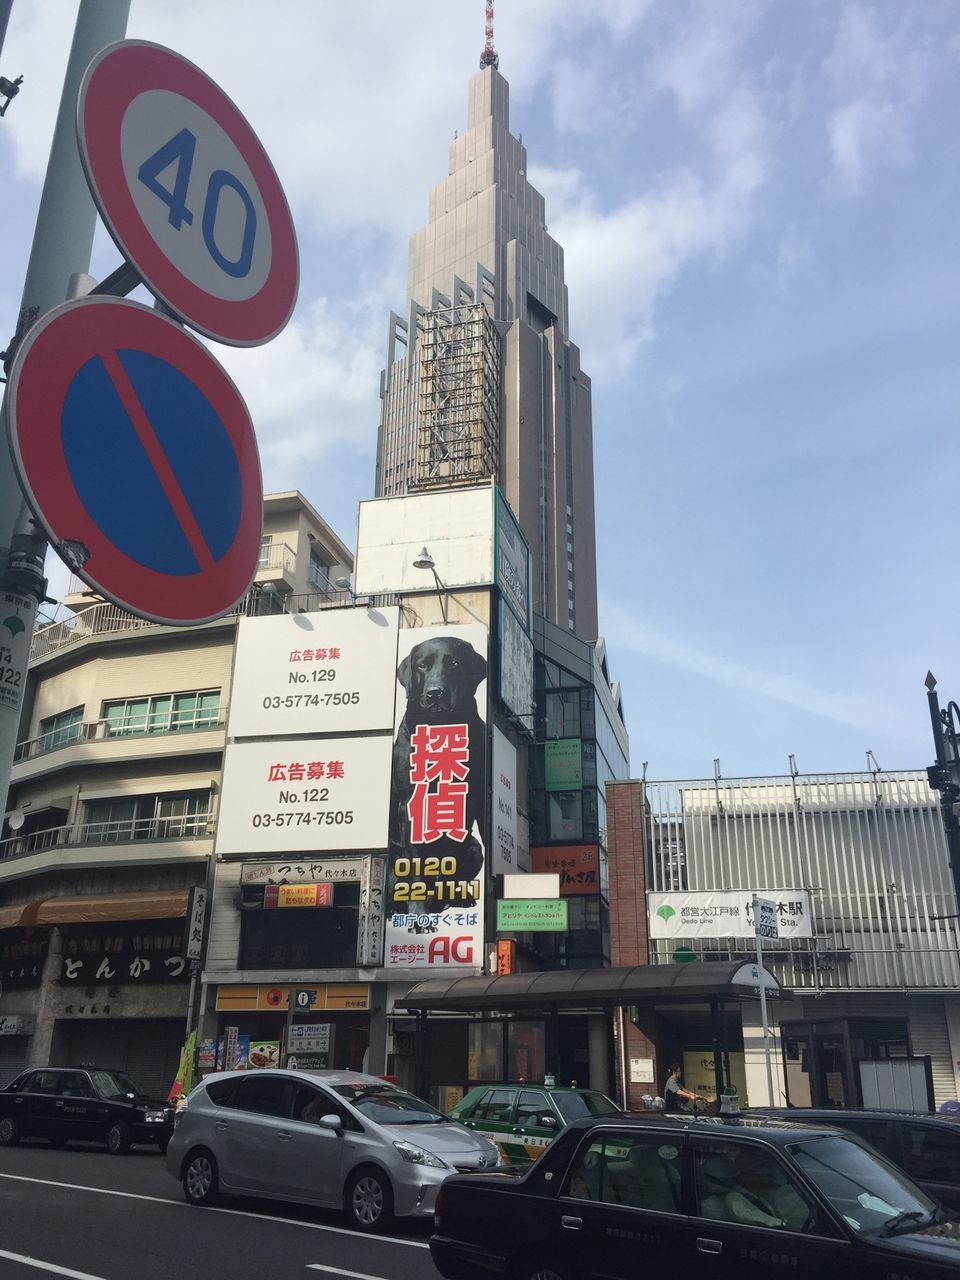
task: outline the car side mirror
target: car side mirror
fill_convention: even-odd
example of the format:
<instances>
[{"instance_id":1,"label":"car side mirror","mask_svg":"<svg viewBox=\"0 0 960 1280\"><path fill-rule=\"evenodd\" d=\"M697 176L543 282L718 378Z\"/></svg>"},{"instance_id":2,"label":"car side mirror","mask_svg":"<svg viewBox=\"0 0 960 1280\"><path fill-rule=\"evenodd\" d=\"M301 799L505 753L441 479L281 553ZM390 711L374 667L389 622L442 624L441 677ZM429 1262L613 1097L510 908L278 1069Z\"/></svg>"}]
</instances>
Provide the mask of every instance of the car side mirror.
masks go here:
<instances>
[{"instance_id":1,"label":"car side mirror","mask_svg":"<svg viewBox=\"0 0 960 1280\"><path fill-rule=\"evenodd\" d=\"M322 1116L319 1120L319 1127L327 1129L339 1134L341 1133L343 1127L341 1117L333 1113Z\"/></svg>"},{"instance_id":2,"label":"car side mirror","mask_svg":"<svg viewBox=\"0 0 960 1280\"><path fill-rule=\"evenodd\" d=\"M541 1127L550 1128L557 1128L558 1124L556 1117L551 1114L543 1114L540 1118L540 1123Z\"/></svg>"}]
</instances>

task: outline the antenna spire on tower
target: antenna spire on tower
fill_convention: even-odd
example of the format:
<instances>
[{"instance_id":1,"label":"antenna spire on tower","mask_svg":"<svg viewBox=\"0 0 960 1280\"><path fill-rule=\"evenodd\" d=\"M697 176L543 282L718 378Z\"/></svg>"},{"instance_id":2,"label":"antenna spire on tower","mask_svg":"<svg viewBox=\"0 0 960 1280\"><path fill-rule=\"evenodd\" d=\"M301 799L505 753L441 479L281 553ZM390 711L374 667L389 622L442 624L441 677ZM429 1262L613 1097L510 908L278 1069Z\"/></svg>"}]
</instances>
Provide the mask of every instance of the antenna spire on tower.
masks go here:
<instances>
[{"instance_id":1,"label":"antenna spire on tower","mask_svg":"<svg viewBox=\"0 0 960 1280\"><path fill-rule=\"evenodd\" d=\"M485 13L485 44L480 59L480 67L492 66L497 69L499 65L499 58L493 43L493 35L494 7L493 0L486 0Z\"/></svg>"}]
</instances>

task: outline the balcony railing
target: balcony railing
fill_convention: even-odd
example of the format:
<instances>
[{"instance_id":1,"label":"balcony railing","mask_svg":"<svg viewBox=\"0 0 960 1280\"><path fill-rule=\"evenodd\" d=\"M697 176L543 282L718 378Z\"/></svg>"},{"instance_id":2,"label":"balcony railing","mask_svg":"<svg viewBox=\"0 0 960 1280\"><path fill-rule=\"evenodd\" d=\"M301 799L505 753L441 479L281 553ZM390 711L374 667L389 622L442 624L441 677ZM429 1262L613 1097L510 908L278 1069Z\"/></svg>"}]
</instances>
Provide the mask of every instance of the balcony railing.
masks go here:
<instances>
[{"instance_id":1,"label":"balcony railing","mask_svg":"<svg viewBox=\"0 0 960 1280\"><path fill-rule=\"evenodd\" d=\"M267 570L276 570L292 577L295 573L296 567L296 554L290 546L284 543L273 543L262 548L257 564L257 574Z\"/></svg>"},{"instance_id":2,"label":"balcony railing","mask_svg":"<svg viewBox=\"0 0 960 1280\"><path fill-rule=\"evenodd\" d=\"M137 617L111 603L102 602L93 604L63 620L38 628L34 634L31 650L31 662L93 636L104 636L114 633L155 628L158 624ZM318 589L304 594L271 594L260 585L255 585L240 604L226 613L223 617L264 616L286 612L291 614L311 612L330 607L348 607L356 603L362 607L381 608L398 603L396 594L384 594L357 599L347 590L341 591L328 585L325 590Z\"/></svg>"},{"instance_id":3,"label":"balcony railing","mask_svg":"<svg viewBox=\"0 0 960 1280\"><path fill-rule=\"evenodd\" d=\"M11 837L0 841L0 860L25 856L55 848L204 838L213 836L213 813L207 812L202 814L175 815L145 819L110 821L100 821L57 827Z\"/></svg>"},{"instance_id":4,"label":"balcony railing","mask_svg":"<svg viewBox=\"0 0 960 1280\"><path fill-rule=\"evenodd\" d=\"M62 728L53 729L32 739L24 740L16 745L14 763L34 758L76 743L120 738L145 737L219 728L226 724L227 706L166 712L158 711L145 713L141 716L132 716L126 722L103 719L91 722L81 722Z\"/></svg>"}]
</instances>

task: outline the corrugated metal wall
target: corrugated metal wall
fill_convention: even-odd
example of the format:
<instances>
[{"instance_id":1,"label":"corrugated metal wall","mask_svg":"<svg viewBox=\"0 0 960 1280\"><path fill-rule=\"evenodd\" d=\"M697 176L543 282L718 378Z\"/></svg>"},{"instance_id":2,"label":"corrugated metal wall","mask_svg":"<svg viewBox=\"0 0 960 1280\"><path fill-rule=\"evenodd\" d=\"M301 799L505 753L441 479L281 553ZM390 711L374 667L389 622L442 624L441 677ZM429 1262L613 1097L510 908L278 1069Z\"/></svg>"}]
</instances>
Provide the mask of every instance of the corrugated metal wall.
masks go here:
<instances>
[{"instance_id":1,"label":"corrugated metal wall","mask_svg":"<svg viewBox=\"0 0 960 1280\"><path fill-rule=\"evenodd\" d=\"M816 937L812 940L781 941L765 950L766 961L784 984L795 989L872 990L960 989L960 935L955 894L937 799L922 773L800 775L777 778L644 783L648 887L651 891L803 888L809 890ZM702 956L740 954L749 944L746 939L692 944ZM652 943L657 960L669 960L673 943Z\"/></svg>"}]
</instances>

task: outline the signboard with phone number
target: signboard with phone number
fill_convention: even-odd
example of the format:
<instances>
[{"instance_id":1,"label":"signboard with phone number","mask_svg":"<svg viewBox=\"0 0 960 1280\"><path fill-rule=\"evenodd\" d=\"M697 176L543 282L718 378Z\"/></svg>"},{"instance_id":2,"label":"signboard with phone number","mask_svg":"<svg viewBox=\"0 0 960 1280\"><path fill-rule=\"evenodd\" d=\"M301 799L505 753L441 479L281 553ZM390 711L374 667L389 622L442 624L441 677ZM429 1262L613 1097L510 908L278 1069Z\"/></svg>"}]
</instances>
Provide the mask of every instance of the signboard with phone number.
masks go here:
<instances>
[{"instance_id":1,"label":"signboard with phone number","mask_svg":"<svg viewBox=\"0 0 960 1280\"><path fill-rule=\"evenodd\" d=\"M233 743L227 745L217 838L218 855L245 853L255 848L259 853L295 855L304 853L386 848L392 742L388 736Z\"/></svg>"},{"instance_id":2,"label":"signboard with phone number","mask_svg":"<svg viewBox=\"0 0 960 1280\"><path fill-rule=\"evenodd\" d=\"M242 620L239 626L228 730L230 737L287 736L308 733L344 733L393 728L396 655L399 609L391 607L380 610L346 609Z\"/></svg>"}]
</instances>

